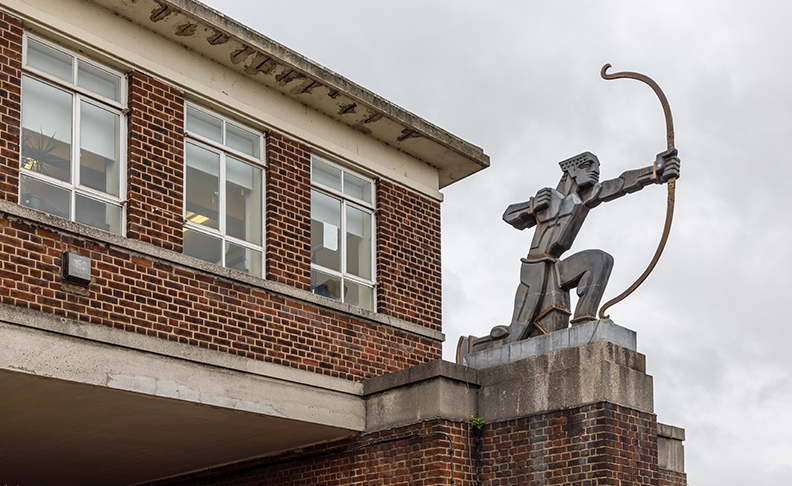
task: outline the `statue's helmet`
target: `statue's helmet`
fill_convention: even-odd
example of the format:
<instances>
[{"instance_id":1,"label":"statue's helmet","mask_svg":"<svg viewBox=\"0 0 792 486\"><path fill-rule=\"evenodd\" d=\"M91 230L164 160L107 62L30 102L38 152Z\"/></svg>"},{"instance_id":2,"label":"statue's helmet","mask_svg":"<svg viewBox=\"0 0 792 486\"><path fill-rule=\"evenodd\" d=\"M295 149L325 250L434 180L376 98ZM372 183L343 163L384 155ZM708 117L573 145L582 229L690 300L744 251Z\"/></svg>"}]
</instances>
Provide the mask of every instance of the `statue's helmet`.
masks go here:
<instances>
[{"instance_id":1,"label":"statue's helmet","mask_svg":"<svg viewBox=\"0 0 792 486\"><path fill-rule=\"evenodd\" d=\"M583 187L598 182L599 178L599 170L600 164L598 158L593 154L589 152L585 152L560 162L559 165L564 173L569 175L577 183L578 187Z\"/></svg>"}]
</instances>

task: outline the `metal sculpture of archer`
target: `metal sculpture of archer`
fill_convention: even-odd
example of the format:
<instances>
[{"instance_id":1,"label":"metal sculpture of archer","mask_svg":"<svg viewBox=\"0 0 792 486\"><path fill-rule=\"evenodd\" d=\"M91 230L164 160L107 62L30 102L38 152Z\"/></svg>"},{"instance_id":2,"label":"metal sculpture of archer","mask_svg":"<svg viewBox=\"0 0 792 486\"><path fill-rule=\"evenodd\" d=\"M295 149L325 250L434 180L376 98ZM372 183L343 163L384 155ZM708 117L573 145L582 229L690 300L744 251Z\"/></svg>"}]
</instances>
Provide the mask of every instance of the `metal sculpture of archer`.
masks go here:
<instances>
[{"instance_id":1,"label":"metal sculpture of archer","mask_svg":"<svg viewBox=\"0 0 792 486\"><path fill-rule=\"evenodd\" d=\"M601 301L613 264L613 257L601 250L587 250L562 258L563 253L571 247L589 211L601 204L639 190L648 185L668 183L668 198L665 228L653 260L636 282L620 295L603 306L599 313L599 319L607 318L604 311L630 294L644 281L657 263L667 240L673 215L675 182L679 175L680 162L674 144L673 122L668 101L659 86L645 75L629 72L606 74L611 64L605 64L600 73L604 79L629 78L639 80L650 86L660 99L665 114L667 134L667 149L657 155L653 165L625 172L617 178L599 182L600 164L596 156L588 151L559 163L563 174L556 188L543 187L529 201L510 205L503 215L504 221L520 230L536 227L529 252L522 260L519 285L516 294L511 324L495 326L488 336L477 338L472 336L460 338L457 354L458 361L467 354L545 334L596 319L597 309ZM570 291L575 288L579 299L573 315L570 306Z\"/></svg>"}]
</instances>

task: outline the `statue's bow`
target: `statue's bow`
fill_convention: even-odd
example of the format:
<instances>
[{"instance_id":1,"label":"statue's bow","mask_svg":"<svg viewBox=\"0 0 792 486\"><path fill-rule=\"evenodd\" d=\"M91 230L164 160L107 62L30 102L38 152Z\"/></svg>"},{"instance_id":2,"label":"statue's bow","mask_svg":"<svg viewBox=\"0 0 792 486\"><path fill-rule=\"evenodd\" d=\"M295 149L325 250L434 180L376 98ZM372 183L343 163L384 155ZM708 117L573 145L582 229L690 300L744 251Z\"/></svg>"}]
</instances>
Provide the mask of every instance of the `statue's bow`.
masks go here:
<instances>
[{"instance_id":1,"label":"statue's bow","mask_svg":"<svg viewBox=\"0 0 792 486\"><path fill-rule=\"evenodd\" d=\"M605 314L606 310L628 296L642 284L653 270L657 263L665 247L670 231L674 209L676 179L671 177L668 181L668 192L665 224L662 236L653 258L647 268L632 285L618 296L604 304L599 312L599 319L609 318ZM606 63L601 70L601 77L606 80L622 78L629 78L641 81L650 86L658 97L662 105L665 117L667 137L667 148L670 150L674 148L674 136L673 121L669 103L665 95L656 82L647 76L632 72L620 72L612 74L605 73L612 66Z\"/></svg>"}]
</instances>

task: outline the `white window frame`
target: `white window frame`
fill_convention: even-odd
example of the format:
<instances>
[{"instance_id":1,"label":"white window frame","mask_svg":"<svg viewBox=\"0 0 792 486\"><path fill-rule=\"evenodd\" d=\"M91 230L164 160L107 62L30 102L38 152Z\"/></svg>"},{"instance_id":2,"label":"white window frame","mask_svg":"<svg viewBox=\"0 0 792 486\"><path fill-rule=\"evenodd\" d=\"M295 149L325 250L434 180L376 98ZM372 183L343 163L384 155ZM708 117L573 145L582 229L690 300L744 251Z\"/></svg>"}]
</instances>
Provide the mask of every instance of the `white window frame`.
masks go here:
<instances>
[{"instance_id":1,"label":"white window frame","mask_svg":"<svg viewBox=\"0 0 792 486\"><path fill-rule=\"evenodd\" d=\"M127 146L127 120L125 114L127 103L127 79L124 73L115 70L90 58L41 38L25 32L23 38L22 75L45 84L72 94L72 118L70 183L23 167L22 152L22 129L20 125L20 174L61 188L70 191L70 220L76 222L76 208L77 194L120 208L119 234L124 237L126 232ZM80 105L82 101L119 115L118 148L119 195L115 196L80 184L80 148L81 134ZM28 44L29 38L73 58L74 62L71 83L43 71L28 64ZM119 101L113 100L77 85L77 66L79 61L119 77ZM21 180L18 203L22 204ZM24 93L21 94L21 104L24 104Z\"/></svg>"},{"instance_id":2,"label":"white window frame","mask_svg":"<svg viewBox=\"0 0 792 486\"><path fill-rule=\"evenodd\" d=\"M311 185L312 189L341 201L341 212L340 245L341 271L329 269L313 262L313 250L312 248L311 269L340 278L342 287L345 280L367 287L372 288L372 311L376 312L377 308L376 235L376 193L374 180L359 173L348 169L341 165L334 163L323 157L311 154ZM371 281L347 272L346 230L347 206L355 208L371 215L371 247L370 251L371 259ZM341 191L316 181L314 177L314 164L315 160L341 171ZM370 202L354 197L344 192L344 174L348 174L362 180L369 182L371 187ZM345 303L345 292L342 291L340 301ZM313 275L312 277L312 292L314 288Z\"/></svg>"},{"instance_id":3,"label":"white window frame","mask_svg":"<svg viewBox=\"0 0 792 486\"><path fill-rule=\"evenodd\" d=\"M261 274L251 275L263 278L266 271L266 211L266 176L265 133L250 127L197 104L190 102L185 102L184 118L185 148L184 164L185 172L185 188L187 183L186 178L187 159L186 154L186 149L188 142L220 155L218 219L218 229L211 228L194 222L189 219L186 198L188 193L184 190L184 199L183 218L185 229L195 231L221 240L221 259L220 266L226 267L226 242L261 252ZM262 169L261 192L261 246L226 234L226 159L229 155ZM220 120L223 125L222 131L223 143L217 142L202 135L188 130L187 125L188 109L193 109ZM235 149L225 144L228 123L257 135L259 139L258 158Z\"/></svg>"}]
</instances>

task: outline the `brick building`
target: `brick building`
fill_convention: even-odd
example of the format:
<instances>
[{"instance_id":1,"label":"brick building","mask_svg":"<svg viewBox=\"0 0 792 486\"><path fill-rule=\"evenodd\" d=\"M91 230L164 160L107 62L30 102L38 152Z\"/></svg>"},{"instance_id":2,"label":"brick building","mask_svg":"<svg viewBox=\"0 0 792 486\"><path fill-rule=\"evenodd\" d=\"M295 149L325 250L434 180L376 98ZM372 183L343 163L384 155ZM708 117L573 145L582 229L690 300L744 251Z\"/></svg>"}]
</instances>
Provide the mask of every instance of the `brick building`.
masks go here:
<instances>
[{"instance_id":1,"label":"brick building","mask_svg":"<svg viewBox=\"0 0 792 486\"><path fill-rule=\"evenodd\" d=\"M484 429L471 429L467 419L487 408L486 395L498 382L484 370L441 362L440 189L489 166L484 152L294 52L192 0L3 0L0 4L0 243L0 484L447 484L528 484L542 484L550 477L647 478L646 484L685 484L681 469L658 467L658 443L676 446L681 429L659 427L645 400L633 406L611 399L531 413L488 415ZM596 453L576 467L567 456L582 431ZM642 373L632 354L618 365ZM555 449L563 460L536 465ZM582 481L570 484L626 484Z\"/></svg>"}]
</instances>

